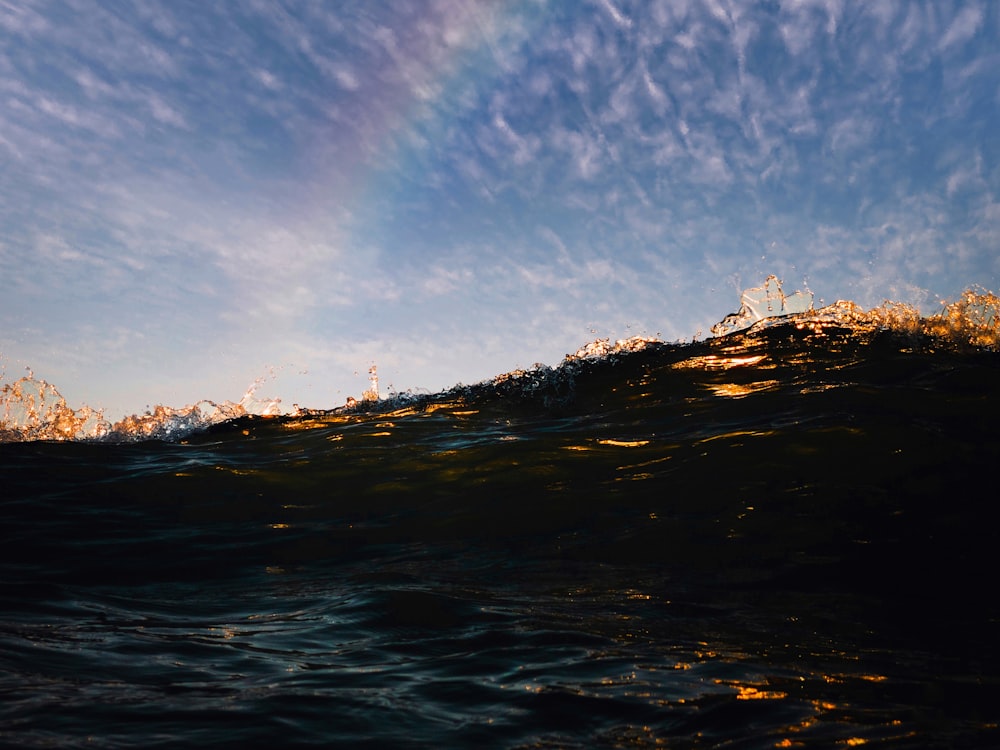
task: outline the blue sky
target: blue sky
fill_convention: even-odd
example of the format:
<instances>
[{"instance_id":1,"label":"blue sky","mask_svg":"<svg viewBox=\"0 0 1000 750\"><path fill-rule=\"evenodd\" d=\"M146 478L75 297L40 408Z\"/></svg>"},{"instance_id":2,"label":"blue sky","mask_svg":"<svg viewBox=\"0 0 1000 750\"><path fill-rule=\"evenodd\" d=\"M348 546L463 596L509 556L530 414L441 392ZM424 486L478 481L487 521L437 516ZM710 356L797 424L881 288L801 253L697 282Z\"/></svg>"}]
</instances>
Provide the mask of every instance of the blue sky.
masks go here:
<instances>
[{"instance_id":1,"label":"blue sky","mask_svg":"<svg viewBox=\"0 0 1000 750\"><path fill-rule=\"evenodd\" d=\"M105 407L112 418L160 403L178 406L201 399L237 400L255 377L270 378L260 392L309 407L328 408L362 392L374 361L384 388L434 390L561 358L593 338L656 335L666 340L689 339L737 308L739 291L777 273L788 291L808 287L821 303L847 297L867 307L888 299L918 304L926 313L972 284L1000 288L1000 3L903 1L693 2L427 0L371 2L0 0L0 362L9 381L28 368L59 387L71 404Z\"/></svg>"}]
</instances>

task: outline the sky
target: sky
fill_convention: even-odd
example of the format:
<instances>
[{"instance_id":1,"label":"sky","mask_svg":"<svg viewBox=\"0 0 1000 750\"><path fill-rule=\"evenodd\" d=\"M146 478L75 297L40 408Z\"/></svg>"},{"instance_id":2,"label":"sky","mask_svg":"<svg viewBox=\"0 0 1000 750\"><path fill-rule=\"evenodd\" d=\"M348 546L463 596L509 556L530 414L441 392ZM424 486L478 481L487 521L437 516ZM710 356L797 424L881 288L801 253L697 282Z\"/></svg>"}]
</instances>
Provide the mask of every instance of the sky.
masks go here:
<instances>
[{"instance_id":1,"label":"sky","mask_svg":"<svg viewBox=\"0 0 1000 750\"><path fill-rule=\"evenodd\" d=\"M552 366L590 340L645 335L672 342L700 336L739 305L739 292L776 273L788 291L811 290L818 305L848 298L868 308L886 299L918 305L926 314L973 284L996 292L1000 281L1000 2L897 1L555 0L327 0L0 0L0 365L7 383L30 371L58 387L70 404L103 407L112 419L153 406L239 399L252 381L263 378L259 393L313 409L339 406L368 387L368 367L377 364L382 391L434 391L542 362Z\"/></svg>"}]
</instances>

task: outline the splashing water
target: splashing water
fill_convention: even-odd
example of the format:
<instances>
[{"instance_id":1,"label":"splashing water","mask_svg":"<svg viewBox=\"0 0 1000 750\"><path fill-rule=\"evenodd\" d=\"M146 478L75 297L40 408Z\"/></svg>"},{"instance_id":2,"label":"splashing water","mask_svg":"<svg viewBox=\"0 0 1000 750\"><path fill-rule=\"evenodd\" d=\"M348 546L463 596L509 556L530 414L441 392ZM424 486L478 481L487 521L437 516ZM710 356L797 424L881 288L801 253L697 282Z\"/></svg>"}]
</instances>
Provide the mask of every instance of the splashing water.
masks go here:
<instances>
[{"instance_id":1,"label":"splashing water","mask_svg":"<svg viewBox=\"0 0 1000 750\"><path fill-rule=\"evenodd\" d=\"M74 411L56 387L30 374L0 388L0 442L86 440L100 440L130 442L153 439L175 439L212 425L248 415L273 416L281 413L280 399L260 400L253 395L263 382L262 377L255 380L238 403L226 401L220 404L209 400L204 400L179 408L157 405L151 410L139 415L133 414L113 423L104 418L103 410L95 410L86 405Z\"/></svg>"},{"instance_id":2,"label":"splashing water","mask_svg":"<svg viewBox=\"0 0 1000 750\"><path fill-rule=\"evenodd\" d=\"M710 329L713 334L720 336L747 328L762 320L779 318L790 315L807 313L813 309L813 293L799 291L787 296L783 293L781 281L774 275L769 275L762 286L744 290L741 295L741 306L738 312L729 315Z\"/></svg>"},{"instance_id":3,"label":"splashing water","mask_svg":"<svg viewBox=\"0 0 1000 750\"><path fill-rule=\"evenodd\" d=\"M54 386L42 380L37 380L30 374L0 389L0 441L33 440L99 439L107 436L112 428L104 418L102 411L96 411L85 405L78 410L73 410Z\"/></svg>"}]
</instances>

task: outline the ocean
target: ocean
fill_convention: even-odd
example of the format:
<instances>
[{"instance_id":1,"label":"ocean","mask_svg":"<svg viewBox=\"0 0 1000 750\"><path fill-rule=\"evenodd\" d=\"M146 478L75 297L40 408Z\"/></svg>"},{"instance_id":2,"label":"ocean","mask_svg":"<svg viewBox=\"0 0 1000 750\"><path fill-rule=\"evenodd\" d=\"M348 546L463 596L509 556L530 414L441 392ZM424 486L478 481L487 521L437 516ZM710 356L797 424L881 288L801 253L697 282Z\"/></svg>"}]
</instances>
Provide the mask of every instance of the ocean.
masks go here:
<instances>
[{"instance_id":1,"label":"ocean","mask_svg":"<svg viewBox=\"0 0 1000 750\"><path fill-rule=\"evenodd\" d=\"M762 287L708 339L678 344L642 339L590 344L555 367L537 367L435 394L364 398L348 407L266 416L237 413L235 405L166 410L111 427L83 410L35 409L55 387L27 378L5 388L0 501L0 746L21 748L218 747L764 748L801 747L1000 747L1000 606L996 596L1000 386L997 298L975 291L928 318L899 304L866 311L846 302L818 310L790 299L766 313L754 306Z\"/></svg>"}]
</instances>

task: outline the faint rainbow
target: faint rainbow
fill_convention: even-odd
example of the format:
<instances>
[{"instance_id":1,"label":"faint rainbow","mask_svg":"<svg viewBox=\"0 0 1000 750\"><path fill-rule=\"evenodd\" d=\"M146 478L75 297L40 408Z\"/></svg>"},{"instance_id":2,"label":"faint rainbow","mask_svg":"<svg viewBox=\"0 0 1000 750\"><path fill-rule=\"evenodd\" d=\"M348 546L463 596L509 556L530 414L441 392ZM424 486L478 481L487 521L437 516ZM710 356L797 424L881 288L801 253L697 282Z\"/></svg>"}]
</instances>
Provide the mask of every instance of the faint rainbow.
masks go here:
<instances>
[{"instance_id":1,"label":"faint rainbow","mask_svg":"<svg viewBox=\"0 0 1000 750\"><path fill-rule=\"evenodd\" d=\"M379 131L369 140L375 142L370 154L361 157L357 165L352 165L351 192L345 199L349 211L363 212L385 198L387 180L419 169L415 155L421 144L443 135L457 118L468 114L468 99L473 98L507 73L501 61L504 53L501 48L510 43L504 36L515 32L522 43L533 36L549 14L545 3L523 1L488 4L489 14L476 2L462 6L461 17L447 29L454 41L445 52L439 47L423 50L423 56L415 59L416 67L424 72L423 78L406 87L405 95L398 97L377 125Z\"/></svg>"}]
</instances>

